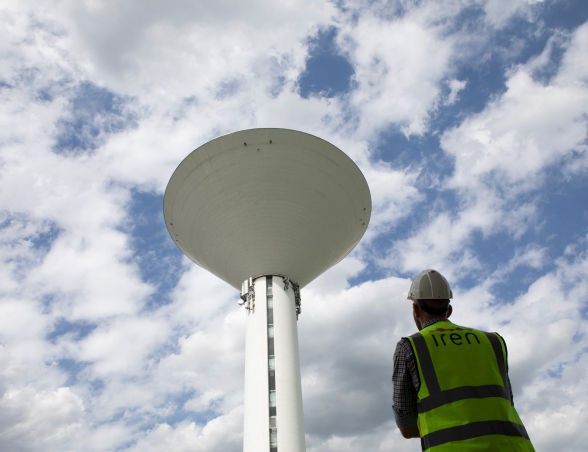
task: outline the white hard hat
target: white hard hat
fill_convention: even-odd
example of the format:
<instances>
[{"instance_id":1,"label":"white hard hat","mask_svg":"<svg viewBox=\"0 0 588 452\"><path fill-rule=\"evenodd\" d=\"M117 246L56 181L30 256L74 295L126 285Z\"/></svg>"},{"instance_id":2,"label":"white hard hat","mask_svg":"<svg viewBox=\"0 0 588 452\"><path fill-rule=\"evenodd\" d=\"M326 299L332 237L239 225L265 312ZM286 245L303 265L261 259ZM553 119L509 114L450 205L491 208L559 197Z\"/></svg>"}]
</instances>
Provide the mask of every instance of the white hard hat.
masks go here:
<instances>
[{"instance_id":1,"label":"white hard hat","mask_svg":"<svg viewBox=\"0 0 588 452\"><path fill-rule=\"evenodd\" d=\"M436 299L445 300L453 298L452 291L445 277L435 270L429 269L421 272L415 277L411 285L407 298L411 300L428 299Z\"/></svg>"}]
</instances>

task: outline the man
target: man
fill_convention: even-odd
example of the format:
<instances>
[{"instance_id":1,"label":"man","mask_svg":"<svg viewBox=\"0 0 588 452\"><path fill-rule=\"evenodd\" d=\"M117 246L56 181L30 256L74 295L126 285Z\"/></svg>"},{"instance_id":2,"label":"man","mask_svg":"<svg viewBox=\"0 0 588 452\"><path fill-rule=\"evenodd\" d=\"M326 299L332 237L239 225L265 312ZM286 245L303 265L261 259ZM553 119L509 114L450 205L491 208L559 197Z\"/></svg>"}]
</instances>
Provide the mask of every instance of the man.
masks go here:
<instances>
[{"instance_id":1,"label":"man","mask_svg":"<svg viewBox=\"0 0 588 452\"><path fill-rule=\"evenodd\" d=\"M424 270L413 280L408 296L413 302L413 317L419 332L398 342L394 356L393 387L393 407L397 425L405 438L421 438L422 450L430 452L451 451L534 451L526 431L514 407L508 372L506 343L497 333L489 333L456 325L448 320L453 310L449 303L453 295L447 280L436 270Z\"/></svg>"}]
</instances>

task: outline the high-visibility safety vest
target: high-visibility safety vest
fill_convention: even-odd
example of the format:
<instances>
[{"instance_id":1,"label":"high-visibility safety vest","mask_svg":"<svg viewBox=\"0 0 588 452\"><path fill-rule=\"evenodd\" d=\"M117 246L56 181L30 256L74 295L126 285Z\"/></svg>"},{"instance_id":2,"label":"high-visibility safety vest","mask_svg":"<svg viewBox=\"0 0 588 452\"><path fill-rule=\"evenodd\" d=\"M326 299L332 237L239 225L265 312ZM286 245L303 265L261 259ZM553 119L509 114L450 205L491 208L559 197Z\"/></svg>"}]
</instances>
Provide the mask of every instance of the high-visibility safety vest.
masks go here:
<instances>
[{"instance_id":1,"label":"high-visibility safety vest","mask_svg":"<svg viewBox=\"0 0 588 452\"><path fill-rule=\"evenodd\" d=\"M488 333L456 325L448 321L440 321L424 328L409 338L417 363L420 380L420 386L417 396L417 421L423 451L431 452L460 451L534 451L524 426L513 405L508 380L506 347L502 338L497 333Z\"/></svg>"}]
</instances>

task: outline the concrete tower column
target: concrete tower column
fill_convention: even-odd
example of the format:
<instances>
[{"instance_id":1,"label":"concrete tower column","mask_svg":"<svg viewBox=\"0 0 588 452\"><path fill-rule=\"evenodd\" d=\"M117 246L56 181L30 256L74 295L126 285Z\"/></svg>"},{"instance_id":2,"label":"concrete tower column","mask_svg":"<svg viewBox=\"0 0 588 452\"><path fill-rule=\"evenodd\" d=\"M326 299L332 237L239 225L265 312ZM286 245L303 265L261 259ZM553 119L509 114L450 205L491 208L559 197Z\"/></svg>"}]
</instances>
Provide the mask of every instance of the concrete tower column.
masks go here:
<instances>
[{"instance_id":1,"label":"concrete tower column","mask_svg":"<svg viewBox=\"0 0 588 452\"><path fill-rule=\"evenodd\" d=\"M244 283L245 305L247 312L246 340L244 452L304 452L305 448L297 327L296 297L292 283L280 276L262 276Z\"/></svg>"}]
</instances>

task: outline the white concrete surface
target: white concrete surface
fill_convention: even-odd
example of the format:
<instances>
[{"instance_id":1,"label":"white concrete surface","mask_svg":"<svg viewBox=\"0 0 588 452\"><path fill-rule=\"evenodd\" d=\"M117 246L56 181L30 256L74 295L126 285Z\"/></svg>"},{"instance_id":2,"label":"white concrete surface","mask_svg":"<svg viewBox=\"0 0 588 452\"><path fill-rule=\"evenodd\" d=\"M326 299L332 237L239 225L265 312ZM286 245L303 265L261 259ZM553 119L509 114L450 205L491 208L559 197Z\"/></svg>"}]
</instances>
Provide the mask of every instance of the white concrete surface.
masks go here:
<instances>
[{"instance_id":1,"label":"white concrete surface","mask_svg":"<svg viewBox=\"0 0 588 452\"><path fill-rule=\"evenodd\" d=\"M272 277L274 348L275 356L277 452L305 452L305 444L301 384L300 375L295 296L291 285L285 290L283 278L278 276ZM260 277L254 280L255 296L254 310L247 310L246 341L244 432L244 452L270 452L269 433L270 429L269 418L269 400L267 311L266 277Z\"/></svg>"},{"instance_id":2,"label":"white concrete surface","mask_svg":"<svg viewBox=\"0 0 588 452\"><path fill-rule=\"evenodd\" d=\"M301 132L284 129L253 129L234 133L213 140L190 153L173 173L164 195L164 217L169 233L187 256L238 289L247 277L270 274L285 274L303 287L346 255L365 233L371 214L371 199L368 185L361 171L349 157L335 146L317 137Z\"/></svg>"}]
</instances>

